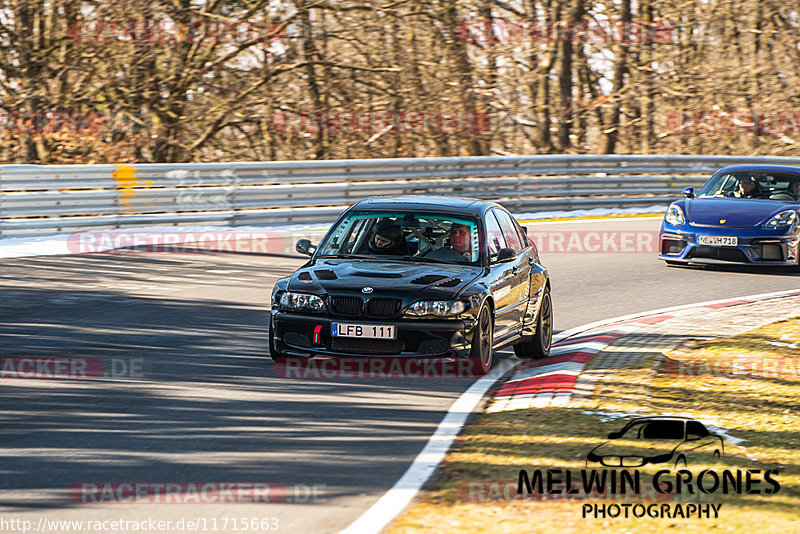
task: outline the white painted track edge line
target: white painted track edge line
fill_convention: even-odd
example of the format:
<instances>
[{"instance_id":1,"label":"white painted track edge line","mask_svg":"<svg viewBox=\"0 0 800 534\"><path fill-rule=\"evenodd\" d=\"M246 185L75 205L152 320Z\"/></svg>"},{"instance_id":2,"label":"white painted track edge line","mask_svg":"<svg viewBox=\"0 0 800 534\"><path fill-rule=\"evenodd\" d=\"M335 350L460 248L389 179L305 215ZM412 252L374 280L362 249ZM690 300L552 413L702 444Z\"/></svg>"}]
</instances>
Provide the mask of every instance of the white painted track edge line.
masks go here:
<instances>
[{"instance_id":1,"label":"white painted track edge line","mask_svg":"<svg viewBox=\"0 0 800 534\"><path fill-rule=\"evenodd\" d=\"M451 406L434 433L401 478L374 504L340 534L377 534L402 512L433 473L447 452L469 416L491 386L504 376L510 370L519 365L522 361L504 360L491 373L472 384ZM566 330L553 337L553 342L557 342L587 331L618 322L676 311L732 302L742 300L757 301L800 293L800 289L788 290L729 298L670 307L631 314L593 322Z\"/></svg>"},{"instance_id":2,"label":"white painted track edge line","mask_svg":"<svg viewBox=\"0 0 800 534\"><path fill-rule=\"evenodd\" d=\"M430 477L446 454L468 418L489 389L509 371L522 362L512 360L502 360L492 372L473 383L451 406L434 433L403 475L385 494L344 531L340 534L363 534L378 533L401 512L406 508L422 486Z\"/></svg>"}]
</instances>

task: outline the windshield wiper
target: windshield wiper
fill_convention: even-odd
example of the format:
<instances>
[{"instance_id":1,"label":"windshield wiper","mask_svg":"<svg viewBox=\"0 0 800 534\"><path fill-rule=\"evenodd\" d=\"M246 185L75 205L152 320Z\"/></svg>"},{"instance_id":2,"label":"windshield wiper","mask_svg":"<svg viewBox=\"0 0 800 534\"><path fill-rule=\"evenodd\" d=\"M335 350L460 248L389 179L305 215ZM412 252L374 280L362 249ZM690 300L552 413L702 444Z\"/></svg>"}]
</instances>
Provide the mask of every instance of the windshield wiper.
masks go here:
<instances>
[{"instance_id":1,"label":"windshield wiper","mask_svg":"<svg viewBox=\"0 0 800 534\"><path fill-rule=\"evenodd\" d=\"M374 259L377 257L372 255L354 254L338 254L334 255L328 254L330 255L323 255L318 258L331 258L352 259Z\"/></svg>"},{"instance_id":2,"label":"windshield wiper","mask_svg":"<svg viewBox=\"0 0 800 534\"><path fill-rule=\"evenodd\" d=\"M402 259L411 261L422 262L440 263L445 264L462 265L462 263L458 262L451 261L433 258L427 258L423 256L403 256Z\"/></svg>"}]
</instances>

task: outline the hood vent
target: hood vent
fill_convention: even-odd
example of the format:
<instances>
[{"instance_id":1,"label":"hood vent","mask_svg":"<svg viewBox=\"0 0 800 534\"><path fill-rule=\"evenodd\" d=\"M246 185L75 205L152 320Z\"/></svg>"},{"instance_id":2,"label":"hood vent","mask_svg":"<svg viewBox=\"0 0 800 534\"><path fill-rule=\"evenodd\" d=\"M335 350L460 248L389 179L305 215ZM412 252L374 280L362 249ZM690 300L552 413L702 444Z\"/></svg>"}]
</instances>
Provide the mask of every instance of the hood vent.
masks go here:
<instances>
[{"instance_id":1,"label":"hood vent","mask_svg":"<svg viewBox=\"0 0 800 534\"><path fill-rule=\"evenodd\" d=\"M451 278L439 284L437 284L441 287L453 287L457 286L462 283L462 280L458 278Z\"/></svg>"},{"instance_id":2,"label":"hood vent","mask_svg":"<svg viewBox=\"0 0 800 534\"><path fill-rule=\"evenodd\" d=\"M356 276L366 277L373 278L402 278L404 274L396 272L383 272L379 271L373 272L357 271L353 273Z\"/></svg>"},{"instance_id":3,"label":"hood vent","mask_svg":"<svg viewBox=\"0 0 800 534\"><path fill-rule=\"evenodd\" d=\"M298 273L297 279L303 282L313 282L313 277L311 276L309 272L305 271Z\"/></svg>"},{"instance_id":4,"label":"hood vent","mask_svg":"<svg viewBox=\"0 0 800 534\"><path fill-rule=\"evenodd\" d=\"M438 275L426 275L419 277L412 280L411 283L416 284L427 285L442 281L446 279L446 276Z\"/></svg>"},{"instance_id":5,"label":"hood vent","mask_svg":"<svg viewBox=\"0 0 800 534\"><path fill-rule=\"evenodd\" d=\"M320 280L335 280L339 278L334 271L329 269L323 269L313 271Z\"/></svg>"}]
</instances>

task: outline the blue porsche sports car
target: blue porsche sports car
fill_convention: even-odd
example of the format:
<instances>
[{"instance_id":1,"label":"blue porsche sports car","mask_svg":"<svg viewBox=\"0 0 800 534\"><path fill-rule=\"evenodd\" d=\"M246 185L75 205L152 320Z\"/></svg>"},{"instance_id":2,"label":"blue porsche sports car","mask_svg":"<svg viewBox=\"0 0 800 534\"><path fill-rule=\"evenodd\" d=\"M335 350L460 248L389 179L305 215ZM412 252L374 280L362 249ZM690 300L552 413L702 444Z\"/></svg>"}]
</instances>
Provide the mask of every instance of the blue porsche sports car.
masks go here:
<instances>
[{"instance_id":1,"label":"blue porsche sports car","mask_svg":"<svg viewBox=\"0 0 800 534\"><path fill-rule=\"evenodd\" d=\"M702 263L738 263L756 265L784 265L797 266L800 256L800 167L764 165L737 165L719 169L696 193L692 186L683 190L685 198L671 204L665 214L660 233L660 258L671 264Z\"/></svg>"}]
</instances>

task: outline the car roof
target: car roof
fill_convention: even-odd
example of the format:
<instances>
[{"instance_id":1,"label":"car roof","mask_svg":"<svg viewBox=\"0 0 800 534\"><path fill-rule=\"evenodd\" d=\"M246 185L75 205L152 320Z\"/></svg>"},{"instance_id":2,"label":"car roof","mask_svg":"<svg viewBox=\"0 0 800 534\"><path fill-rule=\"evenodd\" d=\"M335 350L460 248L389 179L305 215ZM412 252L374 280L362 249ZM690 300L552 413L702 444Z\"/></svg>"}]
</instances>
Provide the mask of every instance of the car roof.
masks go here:
<instances>
[{"instance_id":1,"label":"car roof","mask_svg":"<svg viewBox=\"0 0 800 534\"><path fill-rule=\"evenodd\" d=\"M732 165L721 168L716 172L735 172L740 171L763 172L786 173L800 174L800 166L777 165L759 164L741 164L737 165Z\"/></svg>"},{"instance_id":2,"label":"car roof","mask_svg":"<svg viewBox=\"0 0 800 534\"><path fill-rule=\"evenodd\" d=\"M463 215L467 214L477 216L492 207L502 207L497 203L490 201L464 197L429 195L398 195L396 196L377 196L361 200L351 209L367 210L407 211L418 212L432 212Z\"/></svg>"},{"instance_id":3,"label":"car roof","mask_svg":"<svg viewBox=\"0 0 800 534\"><path fill-rule=\"evenodd\" d=\"M674 416L650 416L648 417L642 417L634 419L628 422L628 424L645 421L659 421L663 420L680 421L695 421L694 419L686 417Z\"/></svg>"}]
</instances>

